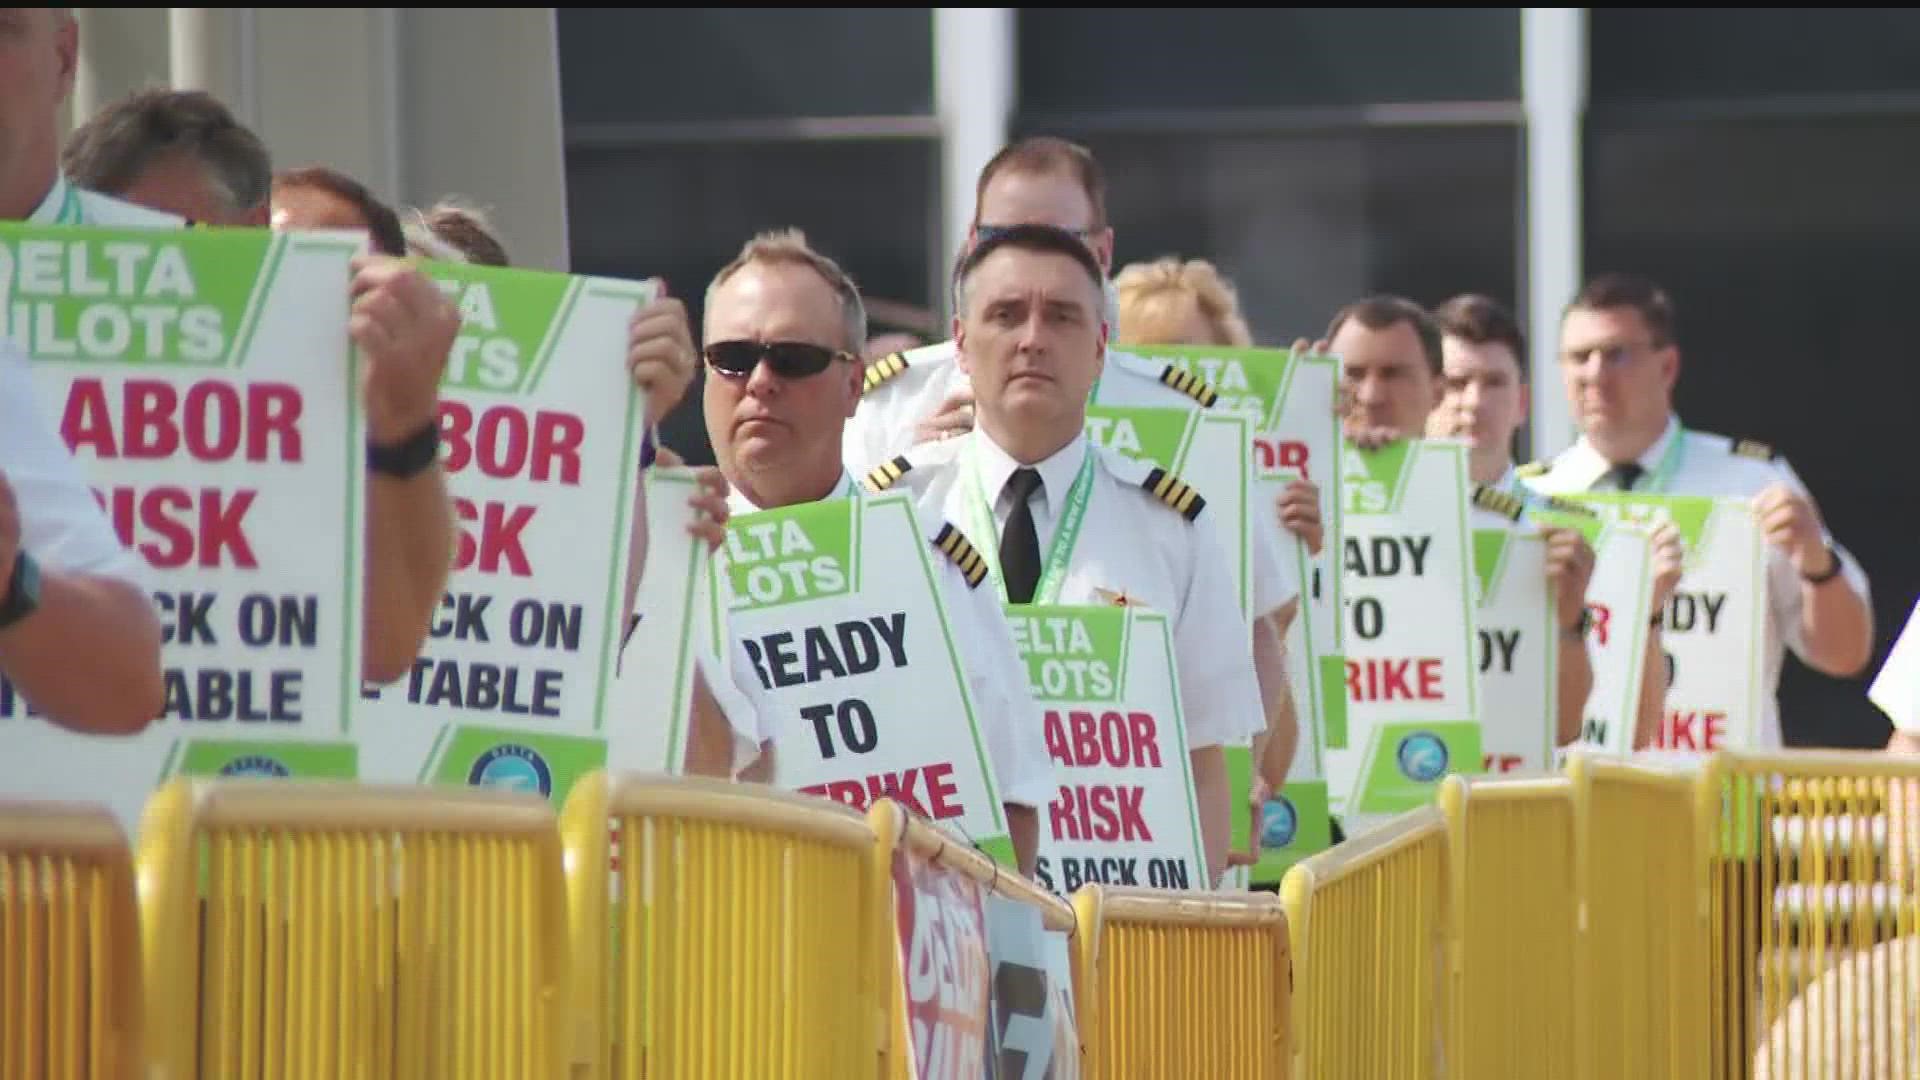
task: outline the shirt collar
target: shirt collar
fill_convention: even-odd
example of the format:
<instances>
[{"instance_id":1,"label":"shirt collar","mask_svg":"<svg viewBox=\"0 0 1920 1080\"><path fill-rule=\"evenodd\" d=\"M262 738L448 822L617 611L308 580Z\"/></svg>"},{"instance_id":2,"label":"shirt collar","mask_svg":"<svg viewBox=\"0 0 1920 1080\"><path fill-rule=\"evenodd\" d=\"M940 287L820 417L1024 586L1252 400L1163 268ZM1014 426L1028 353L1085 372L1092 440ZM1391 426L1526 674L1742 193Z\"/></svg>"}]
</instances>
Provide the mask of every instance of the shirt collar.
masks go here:
<instances>
[{"instance_id":1,"label":"shirt collar","mask_svg":"<svg viewBox=\"0 0 1920 1080\"><path fill-rule=\"evenodd\" d=\"M1586 436L1582 436L1567 454L1565 466L1569 471L1569 478L1577 482L1579 489L1589 489L1604 478L1615 466L1593 447ZM1648 476L1654 475L1676 439L1680 437L1682 428L1677 415L1670 413L1668 422L1661 434L1636 460Z\"/></svg>"},{"instance_id":2,"label":"shirt collar","mask_svg":"<svg viewBox=\"0 0 1920 1080\"><path fill-rule=\"evenodd\" d=\"M27 223L37 225L51 225L58 224L64 204L70 198L71 186L62 172L56 172L55 179L47 194L27 219Z\"/></svg>"},{"instance_id":3,"label":"shirt collar","mask_svg":"<svg viewBox=\"0 0 1920 1080\"><path fill-rule=\"evenodd\" d=\"M728 507L733 514L743 515L761 512L764 508L757 506L736 486L729 484ZM856 491L853 479L843 468L838 483L821 501L855 496Z\"/></svg>"},{"instance_id":4,"label":"shirt collar","mask_svg":"<svg viewBox=\"0 0 1920 1080\"><path fill-rule=\"evenodd\" d=\"M1057 507L1075 481L1089 451L1083 429L1063 448L1034 466L1040 475L1042 483L1041 496L1048 501L1045 505ZM971 436L974 442L982 493L992 505L997 505L1009 479L1021 465L995 443L984 430L976 427Z\"/></svg>"}]
</instances>

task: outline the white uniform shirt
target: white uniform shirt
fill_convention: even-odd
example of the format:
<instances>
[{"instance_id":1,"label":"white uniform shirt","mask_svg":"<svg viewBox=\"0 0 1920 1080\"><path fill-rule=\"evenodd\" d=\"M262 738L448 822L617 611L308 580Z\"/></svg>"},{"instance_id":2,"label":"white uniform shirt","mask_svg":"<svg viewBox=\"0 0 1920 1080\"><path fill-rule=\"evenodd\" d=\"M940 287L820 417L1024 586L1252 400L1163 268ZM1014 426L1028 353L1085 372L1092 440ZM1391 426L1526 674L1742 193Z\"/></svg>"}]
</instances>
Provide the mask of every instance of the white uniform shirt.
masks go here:
<instances>
[{"instance_id":1,"label":"white uniform shirt","mask_svg":"<svg viewBox=\"0 0 1920 1080\"><path fill-rule=\"evenodd\" d=\"M1094 454L1093 477L1082 524L1056 602L1068 605L1108 605L1119 595L1170 617L1188 749L1245 745L1266 726L1248 636L1216 534L1170 508L1141 485L1152 467L1091 446L1083 435L1036 467L1043 484L1029 502L1043 559L1049 554L1067 495L1087 454ZM912 466L898 482L913 491L924 513L957 522L971 522L971 487L963 481L963 455L977 453L981 490L991 493L995 536L971 538L994 551L1013 507L1004 487L1018 464L978 429L965 437L922 446L907 456Z\"/></svg>"},{"instance_id":2,"label":"white uniform shirt","mask_svg":"<svg viewBox=\"0 0 1920 1080\"><path fill-rule=\"evenodd\" d=\"M1869 689L1868 698L1885 713L1896 729L1905 732L1920 732L1920 603L1916 605Z\"/></svg>"},{"instance_id":3,"label":"white uniform shirt","mask_svg":"<svg viewBox=\"0 0 1920 1080\"><path fill-rule=\"evenodd\" d=\"M902 353L906 366L898 375L866 392L845 430L842 453L848 467L860 475L913 449L913 428L950 394L969 385L968 377L960 368L954 343L950 341ZM1250 488L1248 496L1254 500L1251 563L1254 612L1264 616L1298 598L1300 591L1298 576L1291 562L1284 558L1277 508L1260 499L1257 488ZM1109 348L1102 378L1093 395L1095 404L1126 408L1202 408L1200 401L1160 381L1165 368L1123 351ZM1210 477L1184 474L1180 478L1205 495Z\"/></svg>"},{"instance_id":4,"label":"white uniform shirt","mask_svg":"<svg viewBox=\"0 0 1920 1080\"><path fill-rule=\"evenodd\" d=\"M1734 452L1736 444L1726 436L1686 430L1675 415L1659 439L1637 460L1645 472L1633 490L1637 493L1751 498L1778 481L1805 495L1808 490L1784 459L1765 460ZM1782 742L1776 695L1786 647L1804 658L1806 651L1801 629L1802 597L1800 576L1784 553L1767 545L1769 612L1765 621L1766 695L1757 735L1761 748L1779 747ZM1614 467L1584 438L1553 459L1546 471L1526 480L1529 487L1547 494L1618 491L1610 473ZM1824 588L1848 587L1870 602L1869 582L1858 562L1822 530L1841 560L1844 582L1829 582Z\"/></svg>"},{"instance_id":5,"label":"white uniform shirt","mask_svg":"<svg viewBox=\"0 0 1920 1080\"><path fill-rule=\"evenodd\" d=\"M958 649L979 724L1003 802L1037 808L1045 807L1057 793L1045 740L1044 713L1030 692L1027 667L1019 656L997 595L987 584L972 588L960 568L944 557L936 557L938 580L943 591L942 602ZM760 511L736 488L729 494L729 507L736 516ZM857 497L861 492L844 471L839 483L826 499ZM757 695L761 688L750 667L743 671L737 661L735 678L748 680ZM922 512L920 526L930 538L939 526ZM771 729L766 735L777 739L783 732Z\"/></svg>"},{"instance_id":6,"label":"white uniform shirt","mask_svg":"<svg viewBox=\"0 0 1920 1080\"><path fill-rule=\"evenodd\" d=\"M35 225L74 225L148 227L181 227L186 221L175 215L142 207L129 202L75 187L62 175L57 175L53 186L27 220Z\"/></svg>"}]
</instances>

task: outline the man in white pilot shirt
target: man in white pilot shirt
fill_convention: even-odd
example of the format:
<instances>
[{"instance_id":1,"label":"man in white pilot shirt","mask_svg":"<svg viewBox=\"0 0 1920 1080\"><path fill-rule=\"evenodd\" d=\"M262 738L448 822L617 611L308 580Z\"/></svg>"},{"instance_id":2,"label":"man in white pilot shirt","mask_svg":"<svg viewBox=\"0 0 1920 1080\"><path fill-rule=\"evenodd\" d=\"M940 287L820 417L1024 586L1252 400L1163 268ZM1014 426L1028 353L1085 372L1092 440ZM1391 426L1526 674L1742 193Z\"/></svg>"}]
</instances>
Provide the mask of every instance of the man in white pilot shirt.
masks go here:
<instances>
[{"instance_id":1,"label":"man in white pilot shirt","mask_svg":"<svg viewBox=\"0 0 1920 1080\"><path fill-rule=\"evenodd\" d=\"M708 370L703 393L706 425L719 463L731 487L730 508L737 514L859 494L841 459L842 428L858 400L864 372L858 349L866 337L866 315L856 286L835 263L810 249L801 235L789 232L757 236L714 280L707 293L703 333ZM1010 630L991 589L975 587L951 560L938 559L949 621L957 640L1005 810L1019 868L1031 876L1038 842L1039 810L1053 795L1054 780L1044 738L1043 715L1028 686L1026 667L1015 650Z\"/></svg>"},{"instance_id":2,"label":"man in white pilot shirt","mask_svg":"<svg viewBox=\"0 0 1920 1080\"><path fill-rule=\"evenodd\" d=\"M913 491L926 512L966 523L984 508L999 534L974 540L994 545L1009 601L1073 604L1139 603L1170 618L1194 789L1212 883L1226 867L1231 812L1223 748L1244 745L1268 726L1244 617L1240 610L1218 534L1198 519L1205 506L1186 485L1155 468L1091 446L1084 431L1089 390L1103 368L1107 338L1100 265L1073 233L1052 227L1022 225L980 242L962 263L956 285L956 347L979 404L978 425L964 436L918 446L894 473L894 482ZM1042 585L1042 559L1048 581L1058 578L1057 597Z\"/></svg>"}]
</instances>

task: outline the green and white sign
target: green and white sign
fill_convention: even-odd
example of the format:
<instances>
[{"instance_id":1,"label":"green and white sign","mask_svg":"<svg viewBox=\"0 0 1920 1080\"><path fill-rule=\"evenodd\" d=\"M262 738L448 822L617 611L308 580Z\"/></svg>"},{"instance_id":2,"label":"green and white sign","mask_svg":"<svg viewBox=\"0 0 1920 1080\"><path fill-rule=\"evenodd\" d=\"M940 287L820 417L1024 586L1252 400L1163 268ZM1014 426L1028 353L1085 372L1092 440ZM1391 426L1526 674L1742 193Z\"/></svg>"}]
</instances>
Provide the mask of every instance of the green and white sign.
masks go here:
<instances>
[{"instance_id":1,"label":"green and white sign","mask_svg":"<svg viewBox=\"0 0 1920 1080\"><path fill-rule=\"evenodd\" d=\"M1482 764L1477 661L1477 589L1468 525L1469 489L1466 447L1453 441L1408 440L1367 452L1348 446L1343 457L1346 682L1351 745L1328 752L1335 813L1357 817L1388 815L1429 803L1440 780L1450 773L1478 773Z\"/></svg>"},{"instance_id":2,"label":"green and white sign","mask_svg":"<svg viewBox=\"0 0 1920 1080\"><path fill-rule=\"evenodd\" d=\"M1638 719L1652 591L1652 557L1649 531L1625 522L1609 522L1583 507L1579 515L1546 508L1530 508L1526 513L1538 525L1575 529L1584 536L1597 557L1587 590L1588 633L1586 639L1594 683L1585 706L1577 747L1620 755L1630 754Z\"/></svg>"},{"instance_id":3,"label":"green and white sign","mask_svg":"<svg viewBox=\"0 0 1920 1080\"><path fill-rule=\"evenodd\" d=\"M860 810L886 795L1012 864L1012 848L1000 794L966 675L968 659L953 631L935 560L942 557L922 531L907 492L895 492L812 503L733 517L728 524L728 541L714 561L711 625L729 627L744 646L774 712L777 782L781 787L834 799Z\"/></svg>"},{"instance_id":4,"label":"green and white sign","mask_svg":"<svg viewBox=\"0 0 1920 1080\"><path fill-rule=\"evenodd\" d=\"M1766 684L1764 654L1768 596L1764 542L1746 499L1691 496L1584 494L1567 496L1593 508L1609 521L1633 523L1649 530L1670 521L1680 533L1686 552L1682 577L1662 614L1662 641L1669 671L1645 673L1652 679L1670 675L1656 746L1667 750L1704 752L1724 748L1742 749L1756 747L1769 688Z\"/></svg>"},{"instance_id":5,"label":"green and white sign","mask_svg":"<svg viewBox=\"0 0 1920 1080\"><path fill-rule=\"evenodd\" d=\"M1477 640L1483 770L1492 773L1545 771L1554 767L1558 708L1558 629L1555 600L1546 578L1546 540L1538 530L1523 526L1473 530L1474 555L1479 601Z\"/></svg>"},{"instance_id":6,"label":"green and white sign","mask_svg":"<svg viewBox=\"0 0 1920 1080\"><path fill-rule=\"evenodd\" d=\"M693 469L654 466L643 477L647 539L640 579L632 607L632 627L612 685L608 713L610 768L684 774L687 732L700 653L726 644L724 614L716 627L711 600L712 558L709 546L687 531L694 520L690 500L699 487ZM709 653L716 679L730 673L726 652Z\"/></svg>"},{"instance_id":7,"label":"green and white sign","mask_svg":"<svg viewBox=\"0 0 1920 1080\"><path fill-rule=\"evenodd\" d=\"M352 777L358 766L350 722L360 677L365 427L358 394L359 362L347 336L350 264L365 242L339 235L216 229L125 230L0 223L0 332L29 356L40 405L70 448L122 542L144 564L164 630L165 712L145 733L124 739L76 736L32 716L11 687L0 685L0 788L22 797L103 801L132 832L150 791L174 772Z\"/></svg>"},{"instance_id":8,"label":"green and white sign","mask_svg":"<svg viewBox=\"0 0 1920 1080\"><path fill-rule=\"evenodd\" d=\"M1085 883L1202 890L1210 888L1180 704L1171 628L1166 614L1128 606L1009 605L1007 611L1017 649L1027 664L1032 692L1045 711L1046 740L1061 786L1042 823L1036 876L1044 886L1065 897Z\"/></svg>"},{"instance_id":9,"label":"green and white sign","mask_svg":"<svg viewBox=\"0 0 1920 1080\"><path fill-rule=\"evenodd\" d=\"M624 366L631 317L653 294L652 284L450 263L424 263L423 269L456 305L463 320L441 387L443 459L459 532L452 576L422 655L402 682L367 692L356 714L366 776L393 781L419 780L511 787L563 801L578 773L607 763L609 734L607 701L624 630L620 624L628 554L634 523L644 405Z\"/></svg>"}]
</instances>

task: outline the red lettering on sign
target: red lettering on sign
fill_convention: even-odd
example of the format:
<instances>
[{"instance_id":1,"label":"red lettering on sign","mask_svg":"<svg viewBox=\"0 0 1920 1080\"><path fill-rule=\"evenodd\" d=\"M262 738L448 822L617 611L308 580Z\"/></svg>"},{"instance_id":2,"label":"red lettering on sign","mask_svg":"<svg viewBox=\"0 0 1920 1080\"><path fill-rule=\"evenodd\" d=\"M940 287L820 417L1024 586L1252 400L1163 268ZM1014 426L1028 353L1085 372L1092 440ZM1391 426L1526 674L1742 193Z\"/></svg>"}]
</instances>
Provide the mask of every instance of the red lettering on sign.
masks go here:
<instances>
[{"instance_id":1,"label":"red lettering on sign","mask_svg":"<svg viewBox=\"0 0 1920 1080\"><path fill-rule=\"evenodd\" d=\"M1144 788L1139 786L1081 785L1060 785L1058 797L1049 805L1050 823L1055 841L1088 841L1115 842L1153 839L1142 810Z\"/></svg>"},{"instance_id":2,"label":"red lettering on sign","mask_svg":"<svg viewBox=\"0 0 1920 1080\"><path fill-rule=\"evenodd\" d=\"M485 574L499 573L504 563L508 575L519 577L531 576L531 570L520 535L533 518L537 508L525 505L508 508L504 503L488 502L480 506L463 497L453 497L456 519L462 523L459 532L454 570L474 568ZM465 524L474 522L480 525L477 536Z\"/></svg>"},{"instance_id":3,"label":"red lettering on sign","mask_svg":"<svg viewBox=\"0 0 1920 1080\"><path fill-rule=\"evenodd\" d=\"M916 813L935 820L946 820L964 816L966 807L956 798L958 791L952 780L954 768L950 763L939 763L897 771L876 773L859 780L837 780L799 788L801 792L831 799L863 811L880 798L892 798Z\"/></svg>"},{"instance_id":4,"label":"red lettering on sign","mask_svg":"<svg viewBox=\"0 0 1920 1080\"><path fill-rule=\"evenodd\" d=\"M1369 658L1347 661L1347 684L1350 700L1363 702L1405 700L1442 701L1442 661L1436 657L1416 660Z\"/></svg>"},{"instance_id":5,"label":"red lettering on sign","mask_svg":"<svg viewBox=\"0 0 1920 1080\"><path fill-rule=\"evenodd\" d=\"M1523 761L1522 757L1518 755L1505 755L1485 754L1483 758L1483 771L1490 773L1503 773L1515 771L1520 767Z\"/></svg>"},{"instance_id":6,"label":"red lettering on sign","mask_svg":"<svg viewBox=\"0 0 1920 1080\"><path fill-rule=\"evenodd\" d=\"M191 461L220 464L238 456L249 463L302 461L302 440L297 426L303 409L298 390L286 384L256 383L239 386L217 381L203 381L187 385L183 396L177 384L161 380L129 379L120 385L119 428L106 384L101 379L77 379L71 384L61 422L62 437L76 454L85 448L99 459L164 460L184 450Z\"/></svg>"},{"instance_id":7,"label":"red lettering on sign","mask_svg":"<svg viewBox=\"0 0 1920 1080\"><path fill-rule=\"evenodd\" d=\"M578 416L545 410L535 412L530 422L526 413L511 405L489 406L476 417L472 408L461 401L443 400L440 406L442 439L448 449L443 463L448 474L460 473L473 463L483 475L493 479L515 479L523 477L540 482L553 480L571 486L579 484L581 451L585 433L583 421Z\"/></svg>"},{"instance_id":8,"label":"red lettering on sign","mask_svg":"<svg viewBox=\"0 0 1920 1080\"><path fill-rule=\"evenodd\" d=\"M1256 464L1263 470L1290 469L1298 471L1303 479L1311 479L1308 467L1311 454L1306 443L1297 441L1277 441L1255 436L1253 441Z\"/></svg>"},{"instance_id":9,"label":"red lettering on sign","mask_svg":"<svg viewBox=\"0 0 1920 1080\"><path fill-rule=\"evenodd\" d=\"M1150 713L1138 712L1123 713L1111 710L1096 714L1082 710L1071 710L1064 721L1057 710L1048 710L1044 718L1046 745L1055 763L1068 767L1160 768L1162 763L1157 744L1157 723Z\"/></svg>"},{"instance_id":10,"label":"red lettering on sign","mask_svg":"<svg viewBox=\"0 0 1920 1080\"><path fill-rule=\"evenodd\" d=\"M1604 604L1590 603L1587 607L1595 641L1600 646L1605 647L1609 640L1610 608Z\"/></svg>"},{"instance_id":11,"label":"red lettering on sign","mask_svg":"<svg viewBox=\"0 0 1920 1080\"><path fill-rule=\"evenodd\" d=\"M142 490L128 487L112 488L100 499L123 546L137 550L156 569L175 569L191 565L211 569L229 565L242 569L257 569L257 561L245 534L244 519L258 493L250 489L230 493L208 487L195 491L171 486Z\"/></svg>"},{"instance_id":12,"label":"red lettering on sign","mask_svg":"<svg viewBox=\"0 0 1920 1080\"><path fill-rule=\"evenodd\" d=\"M1659 748L1709 751L1721 748L1724 743L1727 714L1723 711L1676 711L1666 714L1656 738L1656 744Z\"/></svg>"}]
</instances>

